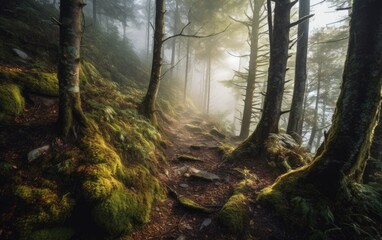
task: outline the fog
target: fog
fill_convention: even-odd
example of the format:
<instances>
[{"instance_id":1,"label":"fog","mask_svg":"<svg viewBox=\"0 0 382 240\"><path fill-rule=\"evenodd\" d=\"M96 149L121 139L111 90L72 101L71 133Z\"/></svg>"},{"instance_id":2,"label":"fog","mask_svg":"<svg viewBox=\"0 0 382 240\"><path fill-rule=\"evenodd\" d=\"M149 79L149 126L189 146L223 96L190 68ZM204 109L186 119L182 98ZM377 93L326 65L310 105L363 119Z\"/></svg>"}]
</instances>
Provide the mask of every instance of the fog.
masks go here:
<instances>
[{"instance_id":1,"label":"fog","mask_svg":"<svg viewBox=\"0 0 382 240\"><path fill-rule=\"evenodd\" d=\"M186 29L188 34L201 35L218 34L210 38L191 38L190 64L187 95L201 111L207 112L206 105L206 94L202 87L206 85L207 75L206 71L208 58L211 62L208 114L220 120L225 127L235 134L239 133L243 108L244 91L229 83L239 82L245 85L245 79L240 79L238 72L245 73L248 69L250 48L248 42L248 28L238 22L248 20L246 14L251 16L250 6L244 0L241 9L234 11L222 7L217 10L222 15L218 18L207 18L202 20L190 15L201 10L196 6L192 5L187 11L187 3L181 7L185 8L179 14L178 31L174 30L175 5L174 1L168 1L166 8L165 25L165 38L180 32L183 27L189 24ZM138 7L136 16L138 20L128 23L126 30L126 36L135 51L150 70L151 56L147 56L147 46L150 46L150 53L153 45L154 3L151 2L150 23L147 22L148 17L148 0L136 1ZM348 12L335 10L338 6L325 1L311 0L311 12L315 15L309 20L310 28L310 35L319 32L324 28L337 29L342 28L348 24ZM163 60L163 72L167 72L161 81L168 81L171 76L182 89L184 85L187 49L187 37L175 37L177 50L173 70L169 70L171 66L172 50L173 39L164 43ZM287 81L294 79L294 63L295 45L290 50L291 56L288 63ZM293 80L286 85L283 107L288 108L290 104L293 87ZM262 66L263 75L257 82L259 89L255 90L259 96L264 93L266 77L267 66ZM268 35L264 32L258 46L268 48ZM280 128L286 128L288 113L280 119ZM298 4L292 10L292 21L296 21L298 17ZM290 39L296 39L297 26L290 30ZM304 135L304 141L308 141L310 134L308 125ZM316 43L310 40L308 51L312 51ZM122 37L123 31L122 25L115 24ZM316 93L311 91L308 98L314 98ZM267 24L263 24L261 31L267 31ZM315 104L313 100L307 106L313 108ZM251 126L251 132L256 125L256 119ZM326 121L330 121L331 112L329 111ZM230 26L225 31L225 26ZM313 79L310 84L314 84ZM219 20L219 23L213 22ZM211 52L210 56L207 50Z\"/></svg>"}]
</instances>

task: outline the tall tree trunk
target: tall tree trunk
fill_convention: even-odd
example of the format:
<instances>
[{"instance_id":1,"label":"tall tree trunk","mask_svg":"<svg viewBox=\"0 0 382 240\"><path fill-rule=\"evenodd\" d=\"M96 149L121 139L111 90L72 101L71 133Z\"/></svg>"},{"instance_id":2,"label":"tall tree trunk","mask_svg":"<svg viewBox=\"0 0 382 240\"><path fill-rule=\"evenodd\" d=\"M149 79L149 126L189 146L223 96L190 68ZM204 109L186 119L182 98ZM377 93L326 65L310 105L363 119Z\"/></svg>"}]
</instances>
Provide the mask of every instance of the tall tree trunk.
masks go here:
<instances>
[{"instance_id":1,"label":"tall tree trunk","mask_svg":"<svg viewBox=\"0 0 382 240\"><path fill-rule=\"evenodd\" d=\"M185 73L185 77L184 94L184 102L186 102L187 96L188 80L189 65L190 55L190 38L188 38L187 41L186 59Z\"/></svg>"},{"instance_id":2,"label":"tall tree trunk","mask_svg":"<svg viewBox=\"0 0 382 240\"><path fill-rule=\"evenodd\" d=\"M148 61L150 54L150 35L151 23L150 25L151 17L151 0L147 0L148 4L147 5L147 19L146 36L146 57Z\"/></svg>"},{"instance_id":3,"label":"tall tree trunk","mask_svg":"<svg viewBox=\"0 0 382 240\"><path fill-rule=\"evenodd\" d=\"M85 127L87 124L86 118L81 107L79 74L80 60L80 47L82 32L82 9L84 5L83 0L62 0L60 4L60 21L59 60L58 68L59 90L59 123L61 128L61 132L64 137L68 136L71 129L72 129L75 137L77 137L76 127Z\"/></svg>"},{"instance_id":4,"label":"tall tree trunk","mask_svg":"<svg viewBox=\"0 0 382 240\"><path fill-rule=\"evenodd\" d=\"M336 105L332 125L321 147L322 151L318 152L313 161L308 167L284 176L272 188L281 192L285 191L291 197L287 192L292 191L305 185L311 189L313 187L331 199L335 200L344 182L360 182L369 154L373 132L378 120L381 103L382 75L382 1L376 0L365 1L361 0L355 0L353 5L349 44L340 95ZM298 183L294 188L284 186L288 181Z\"/></svg>"},{"instance_id":5,"label":"tall tree trunk","mask_svg":"<svg viewBox=\"0 0 382 240\"><path fill-rule=\"evenodd\" d=\"M157 124L155 113L154 114L155 108L156 100L159 88L161 76L162 60L162 56L161 58L163 44L164 28L164 13L165 15L164 6L164 0L156 0L156 9L155 22L154 41L153 53L152 66L149 86L145 96L139 107L139 113L151 120L153 124Z\"/></svg>"},{"instance_id":6,"label":"tall tree trunk","mask_svg":"<svg viewBox=\"0 0 382 240\"><path fill-rule=\"evenodd\" d=\"M247 82L244 104L243 116L242 121L240 133L240 138L243 139L247 138L249 136L249 132L252 116L253 97L255 88L256 75L257 71L259 34L260 16L261 7L264 3L264 0L254 0L253 9L252 23L251 27L250 46L250 55L248 75Z\"/></svg>"},{"instance_id":7,"label":"tall tree trunk","mask_svg":"<svg viewBox=\"0 0 382 240\"><path fill-rule=\"evenodd\" d=\"M321 84L321 75L322 77L321 70L321 63L318 68L317 81L316 97L314 115L313 120L313 124L308 144L310 148L311 147L313 143L317 131L318 123L318 109L320 96Z\"/></svg>"},{"instance_id":8,"label":"tall tree trunk","mask_svg":"<svg viewBox=\"0 0 382 240\"><path fill-rule=\"evenodd\" d=\"M95 24L97 24L97 0L93 0L92 2L92 6L93 22Z\"/></svg>"},{"instance_id":9,"label":"tall tree trunk","mask_svg":"<svg viewBox=\"0 0 382 240\"><path fill-rule=\"evenodd\" d=\"M175 63L176 47L176 38L173 38L172 41L172 47L171 58L171 62L170 66L171 68L170 72L171 72L170 78L173 79L174 67ZM176 0L176 5L174 15L174 16L173 35L177 34L178 28L179 13L178 12L179 4L179 0Z\"/></svg>"},{"instance_id":10,"label":"tall tree trunk","mask_svg":"<svg viewBox=\"0 0 382 240\"><path fill-rule=\"evenodd\" d=\"M322 116L320 128L318 132L317 141L316 139L315 149L317 150L321 144L321 140L324 132L325 132L326 117L326 100L324 97L323 102L322 113L321 118Z\"/></svg>"},{"instance_id":11,"label":"tall tree trunk","mask_svg":"<svg viewBox=\"0 0 382 240\"><path fill-rule=\"evenodd\" d=\"M206 90L206 113L209 114L210 108L210 102L211 84L211 56L209 53L208 58L207 66L206 77Z\"/></svg>"},{"instance_id":12,"label":"tall tree trunk","mask_svg":"<svg viewBox=\"0 0 382 240\"><path fill-rule=\"evenodd\" d=\"M281 107L283 96L285 79L286 67L288 56L289 40L290 18L290 12L292 5L289 0L280 0L275 2L275 9L274 24L271 42L270 59L270 65L268 71L267 89L261 119L254 132L250 137L238 146L233 153L233 157L244 155L258 156L263 150L265 140L267 139L270 133L278 133L278 126L281 113Z\"/></svg>"},{"instance_id":13,"label":"tall tree trunk","mask_svg":"<svg viewBox=\"0 0 382 240\"><path fill-rule=\"evenodd\" d=\"M306 20L298 25L298 37L296 57L295 70L295 75L294 88L291 106L291 110L288 122L287 133L293 136L297 139L301 145L302 139L301 140L302 131L302 112L306 83L307 75L306 71L307 55L308 42L309 28L309 20ZM310 14L310 0L299 0L299 17L300 19Z\"/></svg>"}]
</instances>

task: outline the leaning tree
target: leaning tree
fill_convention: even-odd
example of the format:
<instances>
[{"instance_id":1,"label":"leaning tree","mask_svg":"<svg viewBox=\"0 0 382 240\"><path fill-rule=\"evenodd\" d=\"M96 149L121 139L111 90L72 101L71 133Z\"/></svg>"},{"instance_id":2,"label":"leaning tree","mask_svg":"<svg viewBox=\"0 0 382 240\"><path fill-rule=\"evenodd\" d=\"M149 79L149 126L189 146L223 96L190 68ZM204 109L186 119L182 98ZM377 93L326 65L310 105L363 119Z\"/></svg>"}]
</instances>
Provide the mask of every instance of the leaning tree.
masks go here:
<instances>
[{"instance_id":1,"label":"leaning tree","mask_svg":"<svg viewBox=\"0 0 382 240\"><path fill-rule=\"evenodd\" d=\"M310 216L315 218L316 227L338 220L344 221L348 219L352 220L346 226L353 226L355 221L366 221L370 225L367 219L382 215L382 207L380 200L374 201L378 194L361 184L363 172L369 156L369 152L374 130L378 120L381 101L382 77L382 0L355 0L353 4L349 43L340 95L336 107L331 127L324 141L311 164L295 171L289 173L280 177L272 187L264 189L260 199L271 204L285 219L296 221L305 219L308 211ZM347 207L351 209L349 214L340 211ZM359 219L366 214L367 218ZM307 224L313 224L312 220ZM366 210L360 213L362 209Z\"/></svg>"}]
</instances>

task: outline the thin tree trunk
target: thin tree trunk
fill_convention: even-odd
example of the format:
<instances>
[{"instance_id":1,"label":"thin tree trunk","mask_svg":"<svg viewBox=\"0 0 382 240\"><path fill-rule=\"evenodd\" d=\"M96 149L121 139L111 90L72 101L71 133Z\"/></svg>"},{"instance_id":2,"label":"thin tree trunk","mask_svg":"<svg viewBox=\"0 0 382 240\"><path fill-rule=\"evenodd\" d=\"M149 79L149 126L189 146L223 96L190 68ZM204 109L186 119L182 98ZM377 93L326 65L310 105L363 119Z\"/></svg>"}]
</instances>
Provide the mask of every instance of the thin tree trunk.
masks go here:
<instances>
[{"instance_id":1,"label":"thin tree trunk","mask_svg":"<svg viewBox=\"0 0 382 240\"><path fill-rule=\"evenodd\" d=\"M151 17L151 0L147 0L148 4L147 17L147 21L146 38L146 57L148 61L150 54L150 35L151 23L150 25Z\"/></svg>"},{"instance_id":2,"label":"thin tree trunk","mask_svg":"<svg viewBox=\"0 0 382 240\"><path fill-rule=\"evenodd\" d=\"M275 11L274 24L272 36L272 43L270 53L270 65L268 71L268 78L267 89L261 119L254 132L247 140L240 144L237 149L233 153L233 157L243 155L259 156L263 149L265 140L267 139L270 133L278 133L278 126L281 113L281 107L283 96L285 80L286 67L288 56L289 40L290 18L290 12L292 5L289 0L280 0L275 2Z\"/></svg>"},{"instance_id":3,"label":"thin tree trunk","mask_svg":"<svg viewBox=\"0 0 382 240\"><path fill-rule=\"evenodd\" d=\"M315 110L313 120L313 124L312 128L311 133L308 144L311 149L317 130L318 122L318 109L320 96L321 80L321 63L318 69L317 80L316 99L315 106Z\"/></svg>"},{"instance_id":4,"label":"thin tree trunk","mask_svg":"<svg viewBox=\"0 0 382 240\"><path fill-rule=\"evenodd\" d=\"M257 74L258 50L259 34L260 16L261 7L265 0L254 0L252 21L251 30L252 30L250 38L250 55L249 66L246 91L244 102L244 106L243 115L240 133L240 138L243 139L247 138L249 135L250 126L252 117L253 95L254 95L256 76Z\"/></svg>"},{"instance_id":5,"label":"thin tree trunk","mask_svg":"<svg viewBox=\"0 0 382 240\"><path fill-rule=\"evenodd\" d=\"M169 78L173 79L174 67L175 63L176 47L176 38L173 38L172 41L172 49L171 58L171 62L170 66L171 68L170 73L171 71L171 77ZM176 5L174 15L174 22L173 33L174 35L177 34L178 28L178 23L179 15L178 17L179 0L176 0Z\"/></svg>"},{"instance_id":6,"label":"thin tree trunk","mask_svg":"<svg viewBox=\"0 0 382 240\"><path fill-rule=\"evenodd\" d=\"M296 61L295 68L295 75L294 88L291 106L291 110L288 122L287 133L293 136L301 145L302 125L302 112L306 83L307 75L306 71L307 57L308 40L309 30L309 20L306 20L298 25L298 38L300 38L297 43ZM299 0L299 17L300 19L310 14L310 0Z\"/></svg>"},{"instance_id":7,"label":"thin tree trunk","mask_svg":"<svg viewBox=\"0 0 382 240\"><path fill-rule=\"evenodd\" d=\"M186 102L187 95L188 79L189 64L190 54L190 38L188 38L187 41L186 59L185 74L185 78L184 95L184 102Z\"/></svg>"},{"instance_id":8,"label":"thin tree trunk","mask_svg":"<svg viewBox=\"0 0 382 240\"><path fill-rule=\"evenodd\" d=\"M211 56L209 53L207 65L207 70L206 87L206 113L209 114L210 108L210 101L211 83Z\"/></svg>"},{"instance_id":9,"label":"thin tree trunk","mask_svg":"<svg viewBox=\"0 0 382 240\"><path fill-rule=\"evenodd\" d=\"M93 23L95 24L99 23L97 21L97 0L94 0L92 1L93 5L92 9L93 15Z\"/></svg>"},{"instance_id":10,"label":"thin tree trunk","mask_svg":"<svg viewBox=\"0 0 382 240\"><path fill-rule=\"evenodd\" d=\"M83 0L62 0L60 4L60 26L59 57L58 72L59 86L59 121L61 132L64 137L68 136L71 129L73 130L74 137L77 137L76 127L85 127L87 124L86 118L81 107L79 74L80 60L80 47L82 32L82 9L84 5Z\"/></svg>"},{"instance_id":11,"label":"thin tree trunk","mask_svg":"<svg viewBox=\"0 0 382 240\"><path fill-rule=\"evenodd\" d=\"M164 6L164 0L156 0L155 30L154 33L154 41L153 56L151 73L149 86L146 94L144 98L139 107L139 112L144 116L151 120L153 124L157 124L156 117L154 112L155 110L156 100L159 88L161 78L162 60L162 56L161 58L163 44L164 26L164 13L165 15Z\"/></svg>"}]
</instances>

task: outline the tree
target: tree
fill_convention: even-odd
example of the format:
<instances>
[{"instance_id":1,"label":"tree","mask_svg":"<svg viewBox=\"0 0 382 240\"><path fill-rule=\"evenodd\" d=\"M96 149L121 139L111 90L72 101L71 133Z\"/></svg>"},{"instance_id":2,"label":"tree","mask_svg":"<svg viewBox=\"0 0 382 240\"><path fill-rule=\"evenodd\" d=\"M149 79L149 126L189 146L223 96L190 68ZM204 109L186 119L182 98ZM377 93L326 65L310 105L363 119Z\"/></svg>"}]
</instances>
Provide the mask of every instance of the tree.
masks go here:
<instances>
[{"instance_id":1,"label":"tree","mask_svg":"<svg viewBox=\"0 0 382 240\"><path fill-rule=\"evenodd\" d=\"M162 56L161 56L163 44L164 28L164 24L165 4L164 0L156 0L155 12L155 19L154 40L153 55L151 72L149 86L145 96L143 100L140 104L138 109L141 114L146 117L152 121L152 123L156 124L156 117L154 113L157 95L158 93L161 76L162 62Z\"/></svg>"},{"instance_id":2,"label":"tree","mask_svg":"<svg viewBox=\"0 0 382 240\"><path fill-rule=\"evenodd\" d=\"M83 0L62 0L60 4L60 26L59 57L58 71L59 87L59 121L63 137L68 135L71 128L76 138L76 127L85 127L87 124L86 118L82 110L81 105L79 81L80 53L80 46L83 28L82 13L82 8L85 6Z\"/></svg>"},{"instance_id":3,"label":"tree","mask_svg":"<svg viewBox=\"0 0 382 240\"><path fill-rule=\"evenodd\" d=\"M372 198L361 185L363 172L369 156L369 152L374 129L378 120L381 101L382 77L382 2L378 0L354 0L350 31L350 37L341 90L334 115L332 125L324 142L319 149L312 163L307 166L282 176L273 186L264 190L260 199L271 204L280 213L287 219L300 218L301 216L292 216L292 211L288 211L288 206L303 207L295 204L296 198L313 205L310 209L315 209L316 217L323 216L321 210L338 212L349 204L353 206L358 203L375 210L368 199ZM315 219L317 224L331 220L321 218L322 221ZM293 209L294 214L302 213L302 210ZM356 207L352 207L352 211L359 209ZM352 212L351 215L357 215L357 212ZM359 239L357 235L350 237ZM359 194L363 194L361 199ZM381 212L377 213L380 217Z\"/></svg>"},{"instance_id":4,"label":"tree","mask_svg":"<svg viewBox=\"0 0 382 240\"><path fill-rule=\"evenodd\" d=\"M298 142L301 143L302 127L303 123L302 115L304 98L306 81L307 77L306 69L307 57L308 40L309 32L309 19L299 24L298 29L296 60L295 71L295 77L293 95L292 100L291 109L288 122L287 133L295 137ZM299 0L299 17L300 19L310 14L310 0Z\"/></svg>"},{"instance_id":5,"label":"tree","mask_svg":"<svg viewBox=\"0 0 382 240\"><path fill-rule=\"evenodd\" d=\"M257 74L258 56L259 44L259 40L260 16L260 12L264 3L264 0L254 0L252 8L253 15L251 20L250 43L250 56L248 74L247 79L247 83L244 102L244 108L242 121L240 133L240 138L243 139L248 138L249 134L250 127L252 116L253 99L255 87L255 82Z\"/></svg>"},{"instance_id":6,"label":"tree","mask_svg":"<svg viewBox=\"0 0 382 240\"><path fill-rule=\"evenodd\" d=\"M268 71L267 91L265 96L263 109L261 119L252 135L237 147L231 155L235 158L244 155L258 156L262 152L264 143L270 133L278 133L278 126L281 113L281 108L283 96L285 79L285 75L288 56L289 40L289 31L291 26L290 19L290 11L292 7L296 2L291 2L288 0L280 0L275 2L274 17L274 24L273 29L270 29L271 42L270 53L270 63Z\"/></svg>"}]
</instances>

